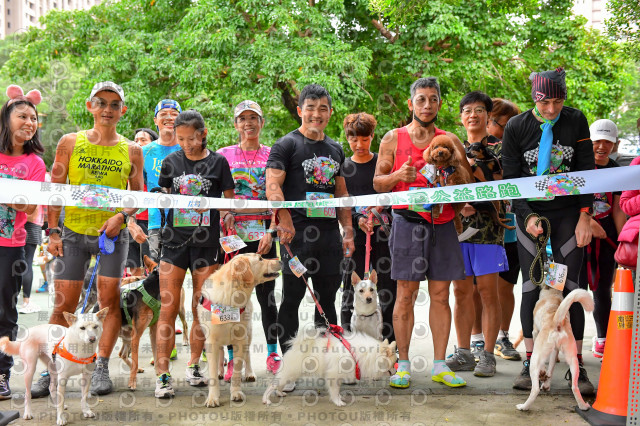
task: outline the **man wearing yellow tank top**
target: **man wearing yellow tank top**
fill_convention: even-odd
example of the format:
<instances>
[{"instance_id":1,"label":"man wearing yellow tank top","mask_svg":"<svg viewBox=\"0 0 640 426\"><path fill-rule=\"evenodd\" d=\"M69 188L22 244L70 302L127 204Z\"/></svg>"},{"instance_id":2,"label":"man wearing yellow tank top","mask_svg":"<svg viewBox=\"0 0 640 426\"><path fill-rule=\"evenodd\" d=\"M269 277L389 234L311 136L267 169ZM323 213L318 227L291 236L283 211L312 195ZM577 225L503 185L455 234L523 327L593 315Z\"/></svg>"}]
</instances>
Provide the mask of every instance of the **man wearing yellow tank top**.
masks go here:
<instances>
[{"instance_id":1,"label":"man wearing yellow tank top","mask_svg":"<svg viewBox=\"0 0 640 426\"><path fill-rule=\"evenodd\" d=\"M126 111L124 91L119 85L108 81L95 84L85 105L94 118L94 125L92 129L64 135L58 143L55 160L52 171L52 183L69 183L75 185L85 185L80 192L77 205L66 207L63 229L49 228L50 241L48 249L56 258L54 267L55 305L49 323L67 326L62 312L73 312L78 302L83 284L83 280L92 256L99 252L98 238L103 231L109 239L118 236L113 254L101 255L97 278L98 301L101 308L109 307L99 347L97 365L91 380L91 392L100 395L108 394L114 389L108 373L108 361L120 330L119 287L127 256L129 235L125 227L129 216L135 214L137 208L114 208L109 206L108 188L127 189L138 191L143 189L143 162L141 148L117 133L116 126ZM58 224L61 207L50 206L48 213L48 224ZM48 376L44 374L35 387L48 382Z\"/></svg>"}]
</instances>

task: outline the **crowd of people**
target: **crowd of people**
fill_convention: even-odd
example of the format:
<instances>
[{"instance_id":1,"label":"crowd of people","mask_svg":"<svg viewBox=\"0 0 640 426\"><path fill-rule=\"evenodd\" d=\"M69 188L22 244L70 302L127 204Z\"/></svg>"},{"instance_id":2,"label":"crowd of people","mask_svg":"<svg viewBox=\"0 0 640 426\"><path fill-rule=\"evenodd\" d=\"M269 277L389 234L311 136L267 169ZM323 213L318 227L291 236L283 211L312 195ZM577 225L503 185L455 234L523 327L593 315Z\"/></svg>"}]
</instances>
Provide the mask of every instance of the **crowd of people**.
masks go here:
<instances>
[{"instance_id":1,"label":"crowd of people","mask_svg":"<svg viewBox=\"0 0 640 426\"><path fill-rule=\"evenodd\" d=\"M35 311L29 302L32 257L45 229L53 265L55 304L49 323L67 325L62 313L75 311L92 257L100 251L100 235L114 239L114 252L101 257L96 280L99 307L109 307L91 382L91 392L100 395L113 392L108 363L120 329L119 288L123 274L142 275L144 254L159 263L161 303L158 324L155 397L164 398L175 395L168 361L175 344L175 322L187 269L193 282L190 355L184 376L193 387L207 384L199 365L205 344L196 312L203 283L226 259L218 241L221 236L237 235L246 245L241 251L277 258L276 237L283 266L281 300L275 301L275 280L255 288L267 345L266 371L277 373L290 340L299 330L299 306L307 291L303 279L289 267L292 252L305 267L320 305L330 323L337 324L336 294L343 287L340 322L348 332L355 302L350 272L365 276L366 240L370 240L370 266L375 269L383 322L382 337L398 343L398 366L389 383L394 388L411 386L410 347L414 322L414 306L420 283L426 279L430 302L429 317L434 353L432 380L453 388L467 385L458 371L471 371L480 378L496 374L496 356L515 361L523 359L508 337L514 309L514 288L522 271L522 299L520 317L526 353L521 374L515 378L514 388L530 390L529 362L533 348L533 313L544 271L534 265L538 235L550 237L549 259L569 267L564 292L590 287L594 295L597 333L592 351L597 358L603 355L611 300L615 246L628 214L635 214L635 194L607 193L507 201L344 208L242 209L159 209L115 208L100 200L99 187L210 197L276 201L311 200L412 190L437 186L424 159L433 139L441 135L452 139L461 166L478 182L620 166L610 156L618 141L616 124L604 118L589 125L583 112L565 105L567 97L564 69L531 74L533 107L521 113L516 104L475 90L459 101L460 119L466 132L461 138L435 126L443 102L437 78L420 78L411 85L407 103L413 117L409 124L386 132L377 153L371 150L378 123L373 115L362 112L346 115L342 128L353 155L347 157L341 145L324 132L333 115L332 98L324 87L311 83L300 92L298 103L300 126L268 146L260 139L266 116L258 103L247 99L235 107L232 119L239 139L216 152L208 148L206 121L197 110L183 110L177 101L163 98L154 109L154 129L136 128L131 142L117 131L118 120L127 112L124 89L113 82L97 83L85 103L95 122L91 129L64 135L57 146L50 182L84 185L98 203L64 207L64 220L60 220L61 207L24 204L0 204L0 334L16 339L19 289L24 288L22 312ZM38 131L38 91L24 93L12 91L0 112L0 177L44 182L46 173ZM595 392L582 364L585 314L576 304L569 311L580 362L579 386L583 396ZM0 399L9 397L10 356L0 355ZM48 395L49 377L45 370L31 390L34 398ZM455 323L457 343L453 353L446 354L452 317ZM227 379L233 371L233 347L228 347ZM455 304L452 316L449 295L452 281ZM326 326L316 308L315 326ZM463 223L461 232L453 225L456 217Z\"/></svg>"}]
</instances>

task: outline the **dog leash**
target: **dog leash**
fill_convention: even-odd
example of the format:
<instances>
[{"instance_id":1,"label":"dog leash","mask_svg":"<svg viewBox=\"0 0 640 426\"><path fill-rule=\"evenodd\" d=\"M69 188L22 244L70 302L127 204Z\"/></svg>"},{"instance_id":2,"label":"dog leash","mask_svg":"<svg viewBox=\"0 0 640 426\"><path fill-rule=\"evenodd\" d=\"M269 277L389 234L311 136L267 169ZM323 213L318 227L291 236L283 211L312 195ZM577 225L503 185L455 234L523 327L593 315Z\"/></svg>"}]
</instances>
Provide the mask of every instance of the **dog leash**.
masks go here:
<instances>
[{"instance_id":1,"label":"dog leash","mask_svg":"<svg viewBox=\"0 0 640 426\"><path fill-rule=\"evenodd\" d=\"M538 216L535 224L536 226L543 222L547 225L547 233L544 232L536 237L533 237L527 233L534 242L536 247L536 254L532 262L529 273L532 283L537 286L541 286L544 282L545 262L545 258L547 241L549 240L551 227L549 220L545 217ZM536 280L534 276L534 270L537 265L540 269L540 279ZM526 224L530 215L525 222Z\"/></svg>"},{"instance_id":2,"label":"dog leash","mask_svg":"<svg viewBox=\"0 0 640 426\"><path fill-rule=\"evenodd\" d=\"M366 235L366 244L365 259L364 280L368 280L370 276L370 266L371 244L371 233L367 232ZM373 215L370 210L368 217L368 224L371 224L373 219Z\"/></svg>"},{"instance_id":3,"label":"dog leash","mask_svg":"<svg viewBox=\"0 0 640 426\"><path fill-rule=\"evenodd\" d=\"M82 307L80 313L84 313L94 280L102 253L108 255L113 253L115 249L115 243L118 239L118 235L112 238L107 237L105 232L100 234L99 241L99 251L96 258L96 263L95 263L90 282L86 291L84 302Z\"/></svg>"}]
</instances>

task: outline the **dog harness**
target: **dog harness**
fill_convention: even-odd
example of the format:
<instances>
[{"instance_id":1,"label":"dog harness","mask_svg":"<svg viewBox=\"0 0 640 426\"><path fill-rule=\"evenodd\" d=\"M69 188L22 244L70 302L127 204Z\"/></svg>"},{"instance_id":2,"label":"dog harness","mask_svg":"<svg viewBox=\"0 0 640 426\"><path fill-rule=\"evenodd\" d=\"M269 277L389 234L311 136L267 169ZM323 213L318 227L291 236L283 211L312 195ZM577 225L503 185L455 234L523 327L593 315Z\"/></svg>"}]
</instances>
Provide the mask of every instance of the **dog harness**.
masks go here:
<instances>
[{"instance_id":1,"label":"dog harness","mask_svg":"<svg viewBox=\"0 0 640 426\"><path fill-rule=\"evenodd\" d=\"M137 282L137 287L133 288L130 286L125 287L122 291L121 296L121 302L125 301L128 294L132 291L137 291L141 294L143 302L151 309L153 313L153 317L150 325L154 325L157 321L159 317L161 304L159 301L151 296L144 287L144 280L142 280ZM127 306L123 303L121 303L127 322L130 326L132 323L132 318Z\"/></svg>"},{"instance_id":2,"label":"dog harness","mask_svg":"<svg viewBox=\"0 0 640 426\"><path fill-rule=\"evenodd\" d=\"M455 173L456 169L454 166L450 166L445 168L441 167L438 168L438 172L443 176L444 180L445 184L447 179L447 178L454 173Z\"/></svg>"},{"instance_id":3,"label":"dog harness","mask_svg":"<svg viewBox=\"0 0 640 426\"><path fill-rule=\"evenodd\" d=\"M339 340L351 355L354 360L355 364L355 378L359 381L361 377L359 365L349 342L345 339L343 335L344 331L343 328L337 325L330 324L328 329L324 332L330 334ZM327 351L330 346L330 340L327 335Z\"/></svg>"},{"instance_id":4,"label":"dog harness","mask_svg":"<svg viewBox=\"0 0 640 426\"><path fill-rule=\"evenodd\" d=\"M52 353L52 358L55 363L56 355L60 355L63 358L75 363L80 364L90 364L95 362L97 358L97 353L95 353L89 357L83 358L79 358L70 353L64 346L63 344L64 337L56 344Z\"/></svg>"},{"instance_id":5,"label":"dog harness","mask_svg":"<svg viewBox=\"0 0 640 426\"><path fill-rule=\"evenodd\" d=\"M215 304L208 299L203 296L201 296L200 303L203 307L209 311L212 311L212 307L217 305L219 304ZM246 306L240 308L240 314L244 313ZM221 305L219 306L223 306L225 305Z\"/></svg>"}]
</instances>

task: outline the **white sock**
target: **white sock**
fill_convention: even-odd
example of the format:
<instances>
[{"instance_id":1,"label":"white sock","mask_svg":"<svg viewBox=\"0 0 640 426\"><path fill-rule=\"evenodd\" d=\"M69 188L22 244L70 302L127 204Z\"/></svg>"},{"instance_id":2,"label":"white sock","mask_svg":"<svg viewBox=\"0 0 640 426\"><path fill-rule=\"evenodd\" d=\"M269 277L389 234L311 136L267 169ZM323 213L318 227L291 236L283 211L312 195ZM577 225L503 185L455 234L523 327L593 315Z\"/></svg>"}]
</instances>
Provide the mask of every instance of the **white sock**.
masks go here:
<instances>
[{"instance_id":1,"label":"white sock","mask_svg":"<svg viewBox=\"0 0 640 426\"><path fill-rule=\"evenodd\" d=\"M598 338L596 339L599 344L604 344L606 340L606 338Z\"/></svg>"},{"instance_id":2,"label":"white sock","mask_svg":"<svg viewBox=\"0 0 640 426\"><path fill-rule=\"evenodd\" d=\"M480 334L472 334L471 337L471 342L484 341L484 338L483 333L478 333Z\"/></svg>"},{"instance_id":3,"label":"white sock","mask_svg":"<svg viewBox=\"0 0 640 426\"><path fill-rule=\"evenodd\" d=\"M502 330L499 330L498 337L498 339L501 339L507 337L507 333L509 333Z\"/></svg>"}]
</instances>

